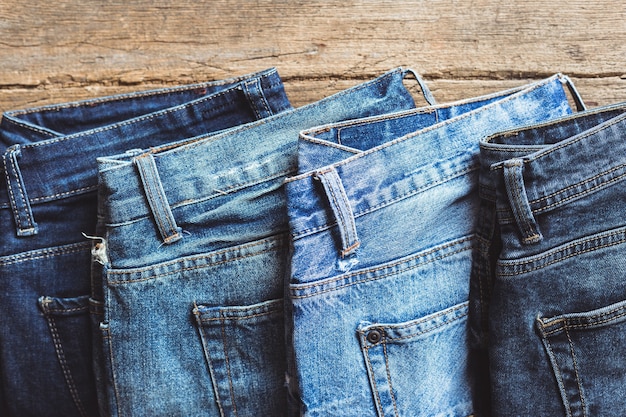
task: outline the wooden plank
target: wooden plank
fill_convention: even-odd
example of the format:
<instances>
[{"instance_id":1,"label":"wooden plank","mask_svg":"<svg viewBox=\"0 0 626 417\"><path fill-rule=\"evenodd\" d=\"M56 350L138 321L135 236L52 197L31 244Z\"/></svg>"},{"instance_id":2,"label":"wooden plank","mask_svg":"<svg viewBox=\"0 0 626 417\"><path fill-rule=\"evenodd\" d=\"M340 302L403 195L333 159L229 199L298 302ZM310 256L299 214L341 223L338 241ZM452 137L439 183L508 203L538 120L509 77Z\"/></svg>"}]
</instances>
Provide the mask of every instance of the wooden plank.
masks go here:
<instances>
[{"instance_id":1,"label":"wooden plank","mask_svg":"<svg viewBox=\"0 0 626 417\"><path fill-rule=\"evenodd\" d=\"M51 88L16 88L0 91L0 110L20 109L89 98L148 89L166 87L162 84L143 84L130 86L98 86ZM457 100L498 91L517 86L533 81L528 78L523 80L443 80L427 81L430 88L438 101L443 102ZM619 102L626 101L626 80L618 77L597 78L599 79L573 78L574 83L588 106L593 107ZM299 107L355 85L359 82L351 79L325 80L302 80L286 79L285 88L293 105ZM412 86L411 90L414 94L418 105L426 105L422 98L418 89Z\"/></svg>"},{"instance_id":2,"label":"wooden plank","mask_svg":"<svg viewBox=\"0 0 626 417\"><path fill-rule=\"evenodd\" d=\"M574 77L592 102L600 104L626 99L623 85L626 72L626 4L621 0L598 2L574 0L562 5L536 0L509 2L490 0L325 1L279 0L264 1L220 0L213 1L115 0L92 2L73 0L23 2L16 0L4 0L0 13L0 110L150 88L227 77L277 65L295 105L301 105L400 65L413 67L430 80L444 99L464 97L502 85L516 85L523 80L540 78L561 71Z\"/></svg>"}]
</instances>

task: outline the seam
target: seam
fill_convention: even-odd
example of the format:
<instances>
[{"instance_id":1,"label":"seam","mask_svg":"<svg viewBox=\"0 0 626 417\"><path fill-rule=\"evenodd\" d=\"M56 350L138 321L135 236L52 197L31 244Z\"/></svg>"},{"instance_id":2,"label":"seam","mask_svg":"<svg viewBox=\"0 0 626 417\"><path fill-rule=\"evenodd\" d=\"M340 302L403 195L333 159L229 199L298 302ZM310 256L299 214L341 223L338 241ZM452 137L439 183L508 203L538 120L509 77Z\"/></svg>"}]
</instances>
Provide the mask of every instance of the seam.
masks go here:
<instances>
[{"instance_id":1,"label":"seam","mask_svg":"<svg viewBox=\"0 0 626 417\"><path fill-rule=\"evenodd\" d=\"M357 218L393 204L397 202L436 187L458 177L461 177L480 168L478 164L473 164L462 170L457 172L456 172L440 179L435 182L430 182L395 198L378 204L363 211L353 213L354 217ZM333 222L325 225L306 229L293 233L292 234L292 238L297 239L307 235L332 228L338 223Z\"/></svg>"},{"instance_id":2,"label":"seam","mask_svg":"<svg viewBox=\"0 0 626 417\"><path fill-rule=\"evenodd\" d=\"M538 209L534 210L535 212L540 213L542 212L563 204L582 195L593 193L596 190L607 186L611 184L619 181L626 176L626 174L622 174L608 180L590 188L577 193L559 200L559 201ZM613 171L612 169L611 171L607 171L599 175L577 184L572 187L574 187L591 181L598 178L603 175L609 172ZM560 190L558 192L543 198L548 198L557 195L566 190ZM623 168L626 164L616 167L616 169Z\"/></svg>"},{"instance_id":3,"label":"seam","mask_svg":"<svg viewBox=\"0 0 626 417\"><path fill-rule=\"evenodd\" d=\"M233 321L249 319L259 317L270 315L281 312L281 309L277 308L276 309L265 311L267 312L258 313L245 316L238 317L234 317L224 316L224 312L220 312L220 317L205 318L203 317L200 318L202 322L217 321L223 322L227 320L229 321ZM201 315L204 313L200 312L198 313Z\"/></svg>"},{"instance_id":4,"label":"seam","mask_svg":"<svg viewBox=\"0 0 626 417\"><path fill-rule=\"evenodd\" d=\"M390 395L392 402L394 410L394 416L399 417L396 401L395 396L393 390L393 383L392 385L390 370L387 349L387 344L385 340L382 344L385 361L386 374L389 385Z\"/></svg>"},{"instance_id":5,"label":"seam","mask_svg":"<svg viewBox=\"0 0 626 417\"><path fill-rule=\"evenodd\" d=\"M156 196L153 192L152 186L159 187L160 181L150 160L148 160L149 167L145 169L141 169L146 177L148 184L144 185L144 188L152 205L156 205L157 209L153 211L153 216L158 224L164 240L167 243L174 238L178 237L179 233L176 232L175 227L172 223L172 219L167 214L161 215L162 211L167 212L167 208L169 205L164 196L159 190L156 190ZM151 154L145 154L137 159L145 159ZM166 228L167 225L170 229ZM169 233L174 232L174 234Z\"/></svg>"},{"instance_id":6,"label":"seam","mask_svg":"<svg viewBox=\"0 0 626 417\"><path fill-rule=\"evenodd\" d=\"M60 365L68 388L74 403L80 414L84 417L88 416L81 401L77 388L66 360L59 334L57 329L55 319L46 314L47 320L50 328L57 357ZM46 305L44 302L44 307L48 310Z\"/></svg>"},{"instance_id":7,"label":"seam","mask_svg":"<svg viewBox=\"0 0 626 417\"><path fill-rule=\"evenodd\" d=\"M205 265L189 267L178 269L174 271L158 274L148 277L135 279L115 281L110 281L107 283L111 286L122 285L128 283L132 283L143 282L167 276L190 271L193 270L205 268L223 264L251 257L270 252L277 250L274 248L270 248L256 253L239 256L234 258ZM118 272L119 275L125 272ZM113 274L114 270L110 273Z\"/></svg>"},{"instance_id":8,"label":"seam","mask_svg":"<svg viewBox=\"0 0 626 417\"><path fill-rule=\"evenodd\" d=\"M553 359L553 371L558 384L560 388L563 404L566 411L566 417L572 417L572 413L571 406L569 399L567 395L563 378L559 365L558 365L556 356L549 341L544 337L545 345L548 351L548 356Z\"/></svg>"},{"instance_id":9,"label":"seam","mask_svg":"<svg viewBox=\"0 0 626 417\"><path fill-rule=\"evenodd\" d=\"M249 130L269 123L270 121L281 120L292 115L293 111L287 111L275 115L270 118L265 118L254 123L241 126L223 134L201 137L184 142L158 148L158 152L162 152L170 150L174 153L184 152L196 147L219 140L221 137L249 131ZM333 102L347 95L351 95L364 89L370 88L381 84L385 82L391 77L402 72L399 68L381 76L381 80L367 82L337 93L329 97L323 98L317 102L306 105L294 111L318 108L329 102Z\"/></svg>"},{"instance_id":10,"label":"seam","mask_svg":"<svg viewBox=\"0 0 626 417\"><path fill-rule=\"evenodd\" d=\"M145 115L136 117L109 125L93 129L39 142L32 143L22 146L25 147L39 147L92 135L117 129L124 126L127 126L142 122L148 121L195 106L206 101L217 99L236 90L241 87L237 85L223 91L198 99L192 101L185 104L175 106L170 108L164 109Z\"/></svg>"},{"instance_id":11,"label":"seam","mask_svg":"<svg viewBox=\"0 0 626 417\"><path fill-rule=\"evenodd\" d=\"M193 261L211 258L218 256L251 248L267 244L274 245L264 250L256 253L263 253L280 248L283 244L276 239L271 238L261 241L256 241L251 243L238 246L234 249L232 248L228 248L218 251L202 255L179 259L172 261L142 268L126 270L110 270L106 272L111 275L124 275L134 273L140 273L154 270L157 267L164 267L179 264L183 261ZM209 266L215 264L221 264L228 261L218 261L216 262L210 262L205 266ZM277 240L276 243L268 243L268 240ZM235 259L239 259L239 257L244 255L238 255ZM204 266L198 266L199 268ZM250 254L251 256L255 254ZM169 275L170 273L165 274Z\"/></svg>"},{"instance_id":12,"label":"seam","mask_svg":"<svg viewBox=\"0 0 626 417\"><path fill-rule=\"evenodd\" d=\"M81 108L95 104L103 104L118 103L128 101L136 101L136 99L157 98L168 96L178 93L188 92L200 89L204 89L215 86L221 86L229 84L236 84L251 78L268 78L273 75L278 71L274 68L267 71L262 71L258 73L244 75L237 77L222 80L210 81L174 87L166 87L161 89L149 90L142 92L134 92L90 99L74 102L38 107L30 109L17 110L7 113L10 115L23 115L74 108ZM270 87L280 86L281 82L276 84L271 84Z\"/></svg>"},{"instance_id":13,"label":"seam","mask_svg":"<svg viewBox=\"0 0 626 417\"><path fill-rule=\"evenodd\" d=\"M227 342L225 324L224 319L221 322L221 333L223 344L223 348L224 356L226 364L227 374L230 394L233 410L235 417L239 416L238 415L237 408L235 399L234 388L232 381L232 377L231 373L229 356L227 349Z\"/></svg>"},{"instance_id":14,"label":"seam","mask_svg":"<svg viewBox=\"0 0 626 417\"><path fill-rule=\"evenodd\" d=\"M417 254L407 259L401 259L391 263L378 266L374 268L342 275L324 282L324 284L340 281L352 277L376 272L382 270L395 267L430 255L448 248L466 243L473 240L473 236L467 236L467 237L459 239ZM320 282L316 282L308 284L300 285L293 289L299 290L302 289L311 289L319 286ZM445 257L467 250L472 249L464 247L452 253L443 255ZM417 264L406 269L407 270L413 269L416 265L421 265L432 262L430 259L429 261ZM390 273L392 274L398 273L394 271ZM438 260L442 258L434 258Z\"/></svg>"},{"instance_id":15,"label":"seam","mask_svg":"<svg viewBox=\"0 0 626 417\"><path fill-rule=\"evenodd\" d=\"M379 151L385 148L410 139L416 136L450 124L455 123L459 120L468 118L481 113L487 109L515 100L551 83L557 79L561 78L561 75L556 75L525 88L523 88L510 95L486 105L454 117L409 134L362 152L356 155L345 159L332 165L336 167L342 166L350 163L354 160ZM312 175L312 173L305 173L293 178L297 179L306 177Z\"/></svg>"},{"instance_id":16,"label":"seam","mask_svg":"<svg viewBox=\"0 0 626 417\"><path fill-rule=\"evenodd\" d=\"M564 256L533 267L520 272L504 272L500 271L496 274L501 277L515 276L541 269L551 265L583 254L588 253L601 249L617 245L626 242L626 237L617 241L574 252ZM510 267L516 267L539 262L543 259L550 258L559 253L576 246L592 241L597 239L588 239L575 244L568 245L557 252L553 254L549 254L533 260L517 262L504 265L499 262L499 268ZM622 232L617 232L615 233L604 237L604 238L624 233Z\"/></svg>"},{"instance_id":17,"label":"seam","mask_svg":"<svg viewBox=\"0 0 626 417\"><path fill-rule=\"evenodd\" d=\"M297 299L301 299L336 291L345 288L359 284L375 281L394 275L415 269L422 266L468 250L472 248L463 248L456 251L434 258L430 260L418 263L401 271L391 271L385 274L340 285L327 289L314 292L316 293L301 295L297 295L293 294L294 290L292 288L292 298ZM333 280L333 281L342 280L348 277L344 277ZM317 284L306 287L309 288L321 285ZM375 271L367 271L363 273L373 272Z\"/></svg>"},{"instance_id":18,"label":"seam","mask_svg":"<svg viewBox=\"0 0 626 417\"><path fill-rule=\"evenodd\" d=\"M198 324L197 328L202 346L205 359L208 370L210 382L211 382L219 411L221 417L225 416L220 395L220 393L216 384L216 380L213 369L211 356L209 350L209 348L206 342L208 337L205 333L204 328L202 325L197 303L194 301L194 307L193 313L196 317L197 324Z\"/></svg>"},{"instance_id":19,"label":"seam","mask_svg":"<svg viewBox=\"0 0 626 417\"><path fill-rule=\"evenodd\" d=\"M89 248L91 245L90 241L85 243L80 243L67 247L56 248L51 250L47 249L42 250L40 255L35 255L35 253L39 253L41 251L30 252L23 254L10 256L6 261L0 260L0 266L5 266L15 264L26 261L36 260L48 258L59 255L65 255L82 251Z\"/></svg>"},{"instance_id":20,"label":"seam","mask_svg":"<svg viewBox=\"0 0 626 417\"><path fill-rule=\"evenodd\" d=\"M562 319L564 322L563 326L553 330L546 332L546 336L551 336L563 330L567 332L568 329L586 329L588 328L592 329L599 326L619 319L626 316L626 312L598 321L594 321L593 323L581 324L570 324L567 319ZM611 314L611 312L595 316L593 317L599 317L605 316ZM561 320L559 320L554 323L547 326L551 327L560 323Z\"/></svg>"},{"instance_id":21,"label":"seam","mask_svg":"<svg viewBox=\"0 0 626 417\"><path fill-rule=\"evenodd\" d=\"M586 409L585 400L580 382L581 380L575 353L574 350L572 341L569 333L566 327L565 332L567 337L572 358L576 377L576 382L578 386L579 394L581 402L583 414L583 417L587 417Z\"/></svg>"},{"instance_id":22,"label":"seam","mask_svg":"<svg viewBox=\"0 0 626 417\"><path fill-rule=\"evenodd\" d=\"M468 311L462 314L454 317L450 320L436 325L437 326L429 326L428 328L421 331L409 334L401 337L393 338L387 338L387 340L394 342L408 339L425 334L430 333L435 330L446 326L454 323L468 316Z\"/></svg>"},{"instance_id":23,"label":"seam","mask_svg":"<svg viewBox=\"0 0 626 417\"><path fill-rule=\"evenodd\" d=\"M467 309L469 302L464 302L460 304L452 307L450 307L445 309L431 315L426 316L418 319L412 320L408 324L394 325L386 325L383 323L375 324L374 327L382 327L396 329L403 329L417 325L423 323L434 320L440 317L454 314L458 310ZM457 318L461 318L468 314L468 311L459 316L455 316L452 321L456 320ZM389 337L388 336L387 340L397 340ZM415 334L422 334L420 332Z\"/></svg>"},{"instance_id":24,"label":"seam","mask_svg":"<svg viewBox=\"0 0 626 417\"><path fill-rule=\"evenodd\" d=\"M370 380L374 394L375 401L381 414L379 417L384 417L384 409L383 409L379 391L377 385L374 371L371 362L369 355L369 347L362 347L364 354L367 366L369 370Z\"/></svg>"},{"instance_id":25,"label":"seam","mask_svg":"<svg viewBox=\"0 0 626 417\"><path fill-rule=\"evenodd\" d=\"M28 207L28 203L25 199L25 194L23 189L21 183L19 175L14 158L15 152L9 150L7 157L10 161L11 166L11 170L18 188L19 194L22 204L25 209ZM6 157L4 163L7 174L7 183L11 200L13 203L13 210L19 230L24 230L21 223L21 216L17 207L15 196L13 190L11 183L13 182L10 177L6 164ZM31 216L27 214L26 216L29 228L29 229L33 229L33 225L31 220Z\"/></svg>"}]
</instances>

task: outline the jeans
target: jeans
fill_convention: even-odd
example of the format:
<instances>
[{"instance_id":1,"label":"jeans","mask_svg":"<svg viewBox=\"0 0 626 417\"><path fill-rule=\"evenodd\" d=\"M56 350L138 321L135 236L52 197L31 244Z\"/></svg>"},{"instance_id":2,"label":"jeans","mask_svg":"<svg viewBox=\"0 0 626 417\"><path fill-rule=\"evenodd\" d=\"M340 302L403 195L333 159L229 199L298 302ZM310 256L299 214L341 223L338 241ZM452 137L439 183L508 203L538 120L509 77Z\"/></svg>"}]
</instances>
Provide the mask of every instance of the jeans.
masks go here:
<instances>
[{"instance_id":1,"label":"jeans","mask_svg":"<svg viewBox=\"0 0 626 417\"><path fill-rule=\"evenodd\" d=\"M478 199L477 174L480 137L505 129L562 116L571 112L563 87L567 79L559 75L521 88L466 101L316 129L302 134L299 149L299 173L286 181L289 223L293 242L286 314L289 340L293 345L290 379L294 395L299 397L302 416L466 416L479 411L474 405L475 387L468 334L469 286Z\"/></svg>"},{"instance_id":2,"label":"jeans","mask_svg":"<svg viewBox=\"0 0 626 417\"><path fill-rule=\"evenodd\" d=\"M291 109L276 70L267 71L228 80L57 105L6 113L0 126L0 148L3 158L0 188L0 288L0 390L8 401L6 416L93 416L98 414L96 387L92 365L92 352L89 314L91 243L81 234L93 235L96 223L97 203L97 156L124 151L129 148L155 146L170 140L227 128Z\"/></svg>"},{"instance_id":3,"label":"jeans","mask_svg":"<svg viewBox=\"0 0 626 417\"><path fill-rule=\"evenodd\" d=\"M585 112L554 122L513 131L487 138L481 145L482 170L481 183L484 206L487 210L482 231L486 242L492 241L491 258L483 258L494 279L489 310L488 345L490 353L494 416L623 416L626 409L626 355L623 348L626 338L626 284L620 277L626 270L623 253L626 248L625 193L626 163L626 103Z\"/></svg>"},{"instance_id":4,"label":"jeans","mask_svg":"<svg viewBox=\"0 0 626 417\"><path fill-rule=\"evenodd\" d=\"M297 170L296 151L298 132L309 126L415 107L413 99L402 83L407 72L397 69L373 80L304 107L209 138L200 138L185 144L99 159L101 221L97 233L101 238L94 247L94 295L94 315L104 375L108 383L109 411L112 416L279 416L287 414L287 392L284 387L286 365L283 310L283 281L289 244L283 178Z\"/></svg>"}]
</instances>

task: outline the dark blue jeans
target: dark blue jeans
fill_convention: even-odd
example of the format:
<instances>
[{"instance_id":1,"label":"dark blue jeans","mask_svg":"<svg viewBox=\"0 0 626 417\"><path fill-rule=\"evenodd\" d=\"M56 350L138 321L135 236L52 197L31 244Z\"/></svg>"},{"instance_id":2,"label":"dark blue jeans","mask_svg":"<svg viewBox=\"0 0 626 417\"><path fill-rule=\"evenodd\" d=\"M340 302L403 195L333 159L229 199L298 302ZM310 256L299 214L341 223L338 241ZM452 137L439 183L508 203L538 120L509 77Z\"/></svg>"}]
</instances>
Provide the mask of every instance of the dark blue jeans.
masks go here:
<instances>
[{"instance_id":1,"label":"dark blue jeans","mask_svg":"<svg viewBox=\"0 0 626 417\"><path fill-rule=\"evenodd\" d=\"M481 195L483 199L480 232L483 256L475 258L481 263L484 283L493 280L488 309L487 344L490 352L493 413L498 416L623 416L626 409L626 283L623 278L625 273L626 227L625 213L626 201L626 103L577 114L554 122L503 133L486 139L481 145Z\"/></svg>"},{"instance_id":2,"label":"dark blue jeans","mask_svg":"<svg viewBox=\"0 0 626 417\"><path fill-rule=\"evenodd\" d=\"M138 147L151 147L175 140L224 129L272 115L291 108L277 72L273 69L242 77L221 81L104 98L11 112L4 115L0 129L0 149L3 155L2 180L0 184L0 313L0 386L6 398L9 416L94 416L98 414L96 387L93 370L89 312L91 244L82 234L93 235L96 223L97 157Z\"/></svg>"}]
</instances>

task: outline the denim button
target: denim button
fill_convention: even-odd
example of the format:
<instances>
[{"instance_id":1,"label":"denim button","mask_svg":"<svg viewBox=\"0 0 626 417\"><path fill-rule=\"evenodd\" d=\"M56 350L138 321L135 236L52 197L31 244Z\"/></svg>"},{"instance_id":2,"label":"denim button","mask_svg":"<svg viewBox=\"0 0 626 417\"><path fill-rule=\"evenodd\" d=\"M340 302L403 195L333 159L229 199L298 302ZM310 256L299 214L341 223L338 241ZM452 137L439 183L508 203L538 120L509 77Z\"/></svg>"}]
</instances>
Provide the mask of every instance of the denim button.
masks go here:
<instances>
[{"instance_id":1,"label":"denim button","mask_svg":"<svg viewBox=\"0 0 626 417\"><path fill-rule=\"evenodd\" d=\"M383 334L383 331L378 329L373 329L367 334L366 338L369 343L375 344L379 342L382 338Z\"/></svg>"}]
</instances>

